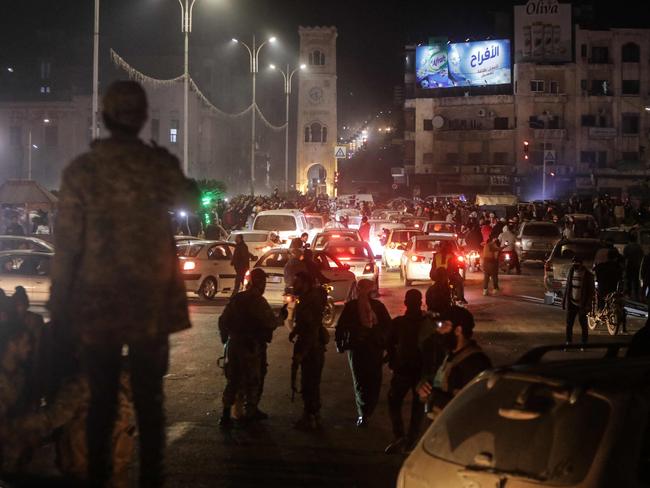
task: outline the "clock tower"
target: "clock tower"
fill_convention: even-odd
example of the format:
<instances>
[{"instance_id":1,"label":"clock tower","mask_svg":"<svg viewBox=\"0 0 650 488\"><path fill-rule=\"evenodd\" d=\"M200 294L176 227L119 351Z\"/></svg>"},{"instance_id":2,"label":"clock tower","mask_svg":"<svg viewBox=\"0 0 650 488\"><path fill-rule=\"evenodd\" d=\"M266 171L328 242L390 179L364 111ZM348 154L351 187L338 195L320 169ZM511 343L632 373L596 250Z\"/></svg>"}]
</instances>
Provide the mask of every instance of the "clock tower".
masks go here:
<instances>
[{"instance_id":1,"label":"clock tower","mask_svg":"<svg viewBox=\"0 0 650 488\"><path fill-rule=\"evenodd\" d=\"M337 140L336 44L337 32L336 27L300 27L300 62L307 65L307 69L300 73L298 97L296 172L296 189L303 192L312 191L334 195L334 176L337 169L337 161L335 157L335 148Z\"/></svg>"}]
</instances>

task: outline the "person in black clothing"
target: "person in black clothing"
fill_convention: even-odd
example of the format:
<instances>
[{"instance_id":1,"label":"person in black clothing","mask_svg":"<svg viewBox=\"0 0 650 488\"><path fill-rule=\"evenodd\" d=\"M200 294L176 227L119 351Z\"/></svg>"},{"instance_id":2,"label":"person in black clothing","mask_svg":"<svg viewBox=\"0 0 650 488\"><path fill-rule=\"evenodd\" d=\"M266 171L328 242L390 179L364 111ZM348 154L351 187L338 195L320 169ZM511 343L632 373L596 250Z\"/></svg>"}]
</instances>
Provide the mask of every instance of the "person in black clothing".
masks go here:
<instances>
[{"instance_id":1,"label":"person in black clothing","mask_svg":"<svg viewBox=\"0 0 650 488\"><path fill-rule=\"evenodd\" d=\"M451 305L451 292L446 269L441 267L431 271L431 277L434 282L428 289L426 293L426 300L427 310L436 315L440 315L448 311L448 310Z\"/></svg>"},{"instance_id":2,"label":"person in black clothing","mask_svg":"<svg viewBox=\"0 0 650 488\"><path fill-rule=\"evenodd\" d=\"M396 318L392 321L387 343L389 366L393 373L388 396L389 413L392 425L394 440L385 450L386 454L397 453L402 453L411 449L419 437L421 427L424 416L424 406L420 401L417 392L417 387L422 375L423 360L421 347L422 343L436 332L435 324L431 316L422 311L422 293L418 290L412 289L406 292L405 298L406 314ZM408 433L406 435L402 415L402 405L410 390L412 394L411 415Z\"/></svg>"},{"instance_id":3,"label":"person in black clothing","mask_svg":"<svg viewBox=\"0 0 650 488\"><path fill-rule=\"evenodd\" d=\"M244 241L243 235L237 234L235 238L236 243L231 263L235 269L236 277L231 298L238 293L240 288L243 283L246 273L249 269L251 255L247 246Z\"/></svg>"},{"instance_id":4,"label":"person in black clothing","mask_svg":"<svg viewBox=\"0 0 650 488\"><path fill-rule=\"evenodd\" d=\"M427 403L427 409L431 417L435 417L453 398L466 385L481 372L492 367L491 361L472 337L475 324L472 314L465 308L453 306L443 318L439 332L442 336L448 353L440 367L435 371L423 368L423 380L418 388L418 393L422 401Z\"/></svg>"},{"instance_id":5,"label":"person in black clothing","mask_svg":"<svg viewBox=\"0 0 650 488\"><path fill-rule=\"evenodd\" d=\"M480 251L481 249L481 245L483 238L479 226L475 223L471 228L467 234L465 238L466 246L467 250L471 250Z\"/></svg>"},{"instance_id":6,"label":"person in black clothing","mask_svg":"<svg viewBox=\"0 0 650 488\"><path fill-rule=\"evenodd\" d=\"M308 273L313 279L315 284L321 285L330 281L326 276L324 276L318 263L314 260L313 253L310 249L303 250L303 263L306 268Z\"/></svg>"},{"instance_id":7,"label":"person in black clothing","mask_svg":"<svg viewBox=\"0 0 650 488\"><path fill-rule=\"evenodd\" d=\"M610 294L617 291L619 283L623 280L623 271L618 261L619 255L618 251L614 248L610 248L607 253L607 261L597 264L594 269L597 283L598 283L597 293L599 310L603 308L605 298Z\"/></svg>"},{"instance_id":8,"label":"person in black clothing","mask_svg":"<svg viewBox=\"0 0 650 488\"><path fill-rule=\"evenodd\" d=\"M19 224L16 215L11 218L10 224L6 227L5 232L6 235L17 236L25 236L25 232L23 227Z\"/></svg>"},{"instance_id":9,"label":"person in black clothing","mask_svg":"<svg viewBox=\"0 0 650 488\"><path fill-rule=\"evenodd\" d=\"M295 311L295 327L289 335L289 340L294 343L292 362L292 388L296 372L300 367L301 373L301 392L304 404L303 416L294 424L295 428L302 430L313 430L320 427L320 386L325 357L325 347L329 340L329 334L322 324L325 302L322 289L313 286L313 281L307 273L300 272L295 275L293 283L294 292L299 298Z\"/></svg>"},{"instance_id":10,"label":"person in black clothing","mask_svg":"<svg viewBox=\"0 0 650 488\"><path fill-rule=\"evenodd\" d=\"M384 304L370 297L374 287L374 282L370 280L361 280L358 285L359 298L346 303L336 326L336 343L342 343L341 337L349 334L348 349L348 356L353 377L358 417L357 422L357 427L366 427L369 419L377 405L381 388L382 376L383 357L386 346L386 338L390 325L391 318Z\"/></svg>"},{"instance_id":11,"label":"person in black clothing","mask_svg":"<svg viewBox=\"0 0 650 488\"><path fill-rule=\"evenodd\" d=\"M631 300L638 301L641 299L639 282L639 271L643 257L643 251L636 239L636 233L632 232L631 235L631 240L625 247L623 251L623 256L625 260L625 275L626 291Z\"/></svg>"}]
</instances>

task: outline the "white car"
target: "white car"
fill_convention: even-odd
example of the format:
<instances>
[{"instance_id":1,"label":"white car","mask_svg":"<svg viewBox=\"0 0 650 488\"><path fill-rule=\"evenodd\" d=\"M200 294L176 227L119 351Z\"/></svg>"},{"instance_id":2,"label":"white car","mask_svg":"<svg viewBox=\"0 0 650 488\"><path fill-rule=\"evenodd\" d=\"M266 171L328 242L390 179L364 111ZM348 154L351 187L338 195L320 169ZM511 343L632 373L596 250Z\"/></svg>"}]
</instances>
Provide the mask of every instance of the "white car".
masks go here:
<instances>
[{"instance_id":1,"label":"white car","mask_svg":"<svg viewBox=\"0 0 650 488\"><path fill-rule=\"evenodd\" d=\"M379 268L375 262L374 255L368 243L362 241L358 242L337 240L333 240L328 242L323 249L327 254L336 258L344 265L349 265L350 271L353 272L357 280L367 279L375 282L375 289L379 289Z\"/></svg>"},{"instance_id":2,"label":"white car","mask_svg":"<svg viewBox=\"0 0 650 488\"><path fill-rule=\"evenodd\" d=\"M235 270L231 263L235 246L234 243L222 241L194 241L190 243L177 246L177 252L187 292L192 293L209 300L213 299L219 294L229 294L233 291L236 274Z\"/></svg>"},{"instance_id":3,"label":"white car","mask_svg":"<svg viewBox=\"0 0 650 488\"><path fill-rule=\"evenodd\" d=\"M315 251L318 250L323 250L328 242L337 240L361 242L362 240L357 230L337 229L329 229L324 232L317 234L314 238L311 244L311 249Z\"/></svg>"},{"instance_id":4,"label":"white car","mask_svg":"<svg viewBox=\"0 0 650 488\"><path fill-rule=\"evenodd\" d=\"M426 221L423 229L425 234L442 234L440 233L449 234L456 234L455 225L456 224L445 221Z\"/></svg>"},{"instance_id":5,"label":"white car","mask_svg":"<svg viewBox=\"0 0 650 488\"><path fill-rule=\"evenodd\" d=\"M243 238L251 254L258 258L273 248L278 247L277 238L273 241L274 234L273 232L265 231L233 231L228 237L228 241L234 243L236 235L242 235Z\"/></svg>"},{"instance_id":6,"label":"white car","mask_svg":"<svg viewBox=\"0 0 650 488\"><path fill-rule=\"evenodd\" d=\"M288 249L277 248L269 251L258 260L252 268L262 268L267 273L266 287L264 295L270 305L275 306L282 306L285 302L285 293L286 285L284 281L284 268L290 257ZM330 295L336 303L343 303L356 294L356 282L355 275L350 271L349 267L343 264L335 258L322 251L314 251L314 259L320 266L321 272L330 282L332 289Z\"/></svg>"},{"instance_id":7,"label":"white car","mask_svg":"<svg viewBox=\"0 0 650 488\"><path fill-rule=\"evenodd\" d=\"M21 250L17 251L0 251L0 288L8 295L13 295L16 286L24 286L31 303L46 303L49 299L51 282L50 275L51 263L54 253L48 252L26 251Z\"/></svg>"},{"instance_id":8,"label":"white car","mask_svg":"<svg viewBox=\"0 0 650 488\"><path fill-rule=\"evenodd\" d=\"M387 238L387 236L392 229L403 229L407 227L404 224L387 221L373 221L369 221L370 226L369 243L376 257L381 258ZM388 232L384 232L385 229Z\"/></svg>"},{"instance_id":9,"label":"white car","mask_svg":"<svg viewBox=\"0 0 650 488\"><path fill-rule=\"evenodd\" d=\"M54 246L48 242L44 240L32 237L3 235L4 236L0 236L0 251L27 250L49 253L54 252Z\"/></svg>"},{"instance_id":10,"label":"white car","mask_svg":"<svg viewBox=\"0 0 650 488\"><path fill-rule=\"evenodd\" d=\"M294 238L299 238L305 232L311 236L315 233L310 231L306 218L302 211L295 209L283 209L281 210L274 210L262 211L256 216L252 226L252 230L273 232L278 235L283 246L288 247Z\"/></svg>"},{"instance_id":11,"label":"white car","mask_svg":"<svg viewBox=\"0 0 650 488\"><path fill-rule=\"evenodd\" d=\"M392 217L399 216L402 212L395 210L379 209L381 210L376 210L372 212L371 217L372 220L383 220L390 221Z\"/></svg>"},{"instance_id":12,"label":"white car","mask_svg":"<svg viewBox=\"0 0 650 488\"><path fill-rule=\"evenodd\" d=\"M424 234L420 229L411 228L413 229L393 229L390 233L386 244L384 248L382 259L382 263L386 270L398 270L401 264L401 258L410 241L415 236Z\"/></svg>"},{"instance_id":13,"label":"white car","mask_svg":"<svg viewBox=\"0 0 650 488\"><path fill-rule=\"evenodd\" d=\"M358 229L360 225L362 217L361 212L356 209L341 209L336 212L335 217L337 221L341 221L342 217L347 217L348 221L348 228L353 229Z\"/></svg>"},{"instance_id":14,"label":"white car","mask_svg":"<svg viewBox=\"0 0 650 488\"><path fill-rule=\"evenodd\" d=\"M326 220L322 214L316 213L306 213L305 217L308 223L309 231L314 233L318 233L322 232L326 224Z\"/></svg>"},{"instance_id":15,"label":"white car","mask_svg":"<svg viewBox=\"0 0 650 488\"><path fill-rule=\"evenodd\" d=\"M431 281L430 274L434 251L439 244L446 241L451 243L454 253L459 261L459 265L461 268L461 277L463 273L464 258L459 249L456 238L452 235L438 235L434 236L426 235L419 235L412 238L401 259L400 274L405 286L411 286L414 281Z\"/></svg>"}]
</instances>

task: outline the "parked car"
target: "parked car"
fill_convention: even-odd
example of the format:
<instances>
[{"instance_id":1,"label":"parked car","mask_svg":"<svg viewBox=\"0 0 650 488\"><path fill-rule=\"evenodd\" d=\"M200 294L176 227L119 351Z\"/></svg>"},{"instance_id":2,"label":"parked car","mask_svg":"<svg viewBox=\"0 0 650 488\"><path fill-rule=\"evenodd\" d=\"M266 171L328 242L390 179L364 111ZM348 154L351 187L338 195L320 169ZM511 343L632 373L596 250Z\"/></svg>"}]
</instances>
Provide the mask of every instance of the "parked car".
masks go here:
<instances>
[{"instance_id":1,"label":"parked car","mask_svg":"<svg viewBox=\"0 0 650 488\"><path fill-rule=\"evenodd\" d=\"M231 263L235 246L233 242L219 241L203 241L199 240L177 246L177 252L187 292L195 294L202 298L211 300L220 294L229 294L233 291L236 274L235 270Z\"/></svg>"},{"instance_id":2,"label":"parked car","mask_svg":"<svg viewBox=\"0 0 650 488\"><path fill-rule=\"evenodd\" d=\"M457 394L430 426L402 466L397 483L398 488L438 488L497 487L520 488L568 487L575 488L624 487L634 488L650 486L650 391L646 385L650 370L650 359L618 357L626 346L622 344L588 344L585 352L573 354L580 347L550 346L530 350L516 365L482 373ZM593 354L605 348L606 354ZM545 356L556 358L542 361Z\"/></svg>"},{"instance_id":3,"label":"parked car","mask_svg":"<svg viewBox=\"0 0 650 488\"><path fill-rule=\"evenodd\" d=\"M553 292L561 296L566 286L566 281L568 273L572 265L572 259L576 256L581 257L586 268L591 269L597 252L600 248L607 247L607 244L598 239L586 238L577 238L575 239L562 239L556 243L549 257L545 263L544 272L544 282L546 290Z\"/></svg>"},{"instance_id":4,"label":"parked car","mask_svg":"<svg viewBox=\"0 0 650 488\"><path fill-rule=\"evenodd\" d=\"M611 243L619 252L622 255L626 245L632 241L632 237L628 230L624 228L618 227L612 227L600 231L599 236L600 239L605 242Z\"/></svg>"},{"instance_id":5,"label":"parked car","mask_svg":"<svg viewBox=\"0 0 650 488\"><path fill-rule=\"evenodd\" d=\"M278 238L273 232L265 231L232 231L227 240L234 243L236 235L242 235L243 238L251 254L258 258L271 249L277 246Z\"/></svg>"},{"instance_id":6,"label":"parked car","mask_svg":"<svg viewBox=\"0 0 650 488\"><path fill-rule=\"evenodd\" d=\"M533 260L542 260L546 259L556 243L561 237L561 232L559 227L555 224L551 222L533 221L529 222L524 222L516 239L516 248L520 261Z\"/></svg>"},{"instance_id":7,"label":"parked car","mask_svg":"<svg viewBox=\"0 0 650 488\"><path fill-rule=\"evenodd\" d=\"M256 262L252 268L262 268L267 274L266 288L264 296L272 306L282 306L285 302L284 298L286 286L284 279L284 268L290 257L288 249L276 248L267 252ZM346 301L356 293L356 278L347 265L342 264L339 260L323 251L314 251L314 259L320 266L321 271L326 278L330 280L332 288L330 295L336 303L342 303Z\"/></svg>"},{"instance_id":8,"label":"parked car","mask_svg":"<svg viewBox=\"0 0 650 488\"><path fill-rule=\"evenodd\" d=\"M348 264L350 271L353 272L357 280L366 279L373 281L375 284L375 289L379 289L379 268L375 261L373 253L368 243L362 241L356 242L338 240L334 240L328 242L323 249L327 254L336 258L344 265Z\"/></svg>"},{"instance_id":9,"label":"parked car","mask_svg":"<svg viewBox=\"0 0 650 488\"><path fill-rule=\"evenodd\" d=\"M260 212L254 219L252 230L275 232L279 236L281 245L288 247L293 238L298 238L305 232L312 236L315 234L310 232L308 224L304 214L300 210L292 209L286 209L282 210L270 210Z\"/></svg>"},{"instance_id":10,"label":"parked car","mask_svg":"<svg viewBox=\"0 0 650 488\"><path fill-rule=\"evenodd\" d=\"M382 262L383 265L386 270L396 270L400 268L401 258L408 245L409 241L416 235L423 235L423 231L416 228L407 228L403 229L393 229L390 233L386 244L383 251Z\"/></svg>"},{"instance_id":11,"label":"parked car","mask_svg":"<svg viewBox=\"0 0 650 488\"><path fill-rule=\"evenodd\" d=\"M362 240L357 230L337 229L327 229L327 230L316 235L313 239L311 245L311 250L323 250L329 241L338 240L360 242Z\"/></svg>"},{"instance_id":12,"label":"parked car","mask_svg":"<svg viewBox=\"0 0 650 488\"><path fill-rule=\"evenodd\" d=\"M421 230L423 229L428 219L421 217L415 217L408 214L404 214L397 219L397 222L404 224L408 228L413 228Z\"/></svg>"},{"instance_id":13,"label":"parked car","mask_svg":"<svg viewBox=\"0 0 650 488\"><path fill-rule=\"evenodd\" d=\"M194 236L176 235L178 236L174 236L175 243L177 246L187 244L198 241L199 241L203 240L199 238Z\"/></svg>"},{"instance_id":14,"label":"parked car","mask_svg":"<svg viewBox=\"0 0 650 488\"><path fill-rule=\"evenodd\" d=\"M49 300L51 281L50 275L51 263L54 253L24 250L17 250L13 251L0 251L0 288L8 295L13 295L16 286L24 286L31 303L45 303Z\"/></svg>"},{"instance_id":15,"label":"parked car","mask_svg":"<svg viewBox=\"0 0 650 488\"><path fill-rule=\"evenodd\" d=\"M576 213L572 214L566 214L560 221L562 229L567 221L573 224L574 232L574 237L579 238L597 238L599 233L598 224L592 214L583 214Z\"/></svg>"},{"instance_id":16,"label":"parked car","mask_svg":"<svg viewBox=\"0 0 650 488\"><path fill-rule=\"evenodd\" d=\"M443 242L451 242L452 248L459 265L461 275L464 279L465 274L464 263L465 258L462 253L454 236L450 235L428 236L430 235L415 235L410 241L401 259L400 270L400 276L406 286L411 286L414 281L425 281L430 282L430 272L433 259L433 254L437 246Z\"/></svg>"},{"instance_id":17,"label":"parked car","mask_svg":"<svg viewBox=\"0 0 650 488\"><path fill-rule=\"evenodd\" d=\"M4 235L0 237L0 251L27 250L49 253L54 252L54 246L50 243L44 240L38 238L22 236L16 236Z\"/></svg>"}]
</instances>

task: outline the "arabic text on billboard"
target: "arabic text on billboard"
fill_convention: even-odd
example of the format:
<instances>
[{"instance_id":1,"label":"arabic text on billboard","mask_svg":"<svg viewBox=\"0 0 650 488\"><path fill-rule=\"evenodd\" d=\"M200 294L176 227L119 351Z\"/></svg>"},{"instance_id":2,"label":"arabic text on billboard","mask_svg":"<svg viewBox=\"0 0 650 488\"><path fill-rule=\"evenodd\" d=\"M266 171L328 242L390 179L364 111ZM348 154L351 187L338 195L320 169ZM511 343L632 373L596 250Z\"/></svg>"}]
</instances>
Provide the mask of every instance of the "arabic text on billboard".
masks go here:
<instances>
[{"instance_id":1,"label":"arabic text on billboard","mask_svg":"<svg viewBox=\"0 0 650 488\"><path fill-rule=\"evenodd\" d=\"M418 46L416 50L416 74L417 84L419 88L427 89L451 87L452 85L449 79L447 52L447 44L435 44L424 46Z\"/></svg>"},{"instance_id":2,"label":"arabic text on billboard","mask_svg":"<svg viewBox=\"0 0 650 488\"><path fill-rule=\"evenodd\" d=\"M493 40L450 44L448 52L449 77L452 82L453 86L478 86L508 84L511 82L510 40Z\"/></svg>"}]
</instances>

